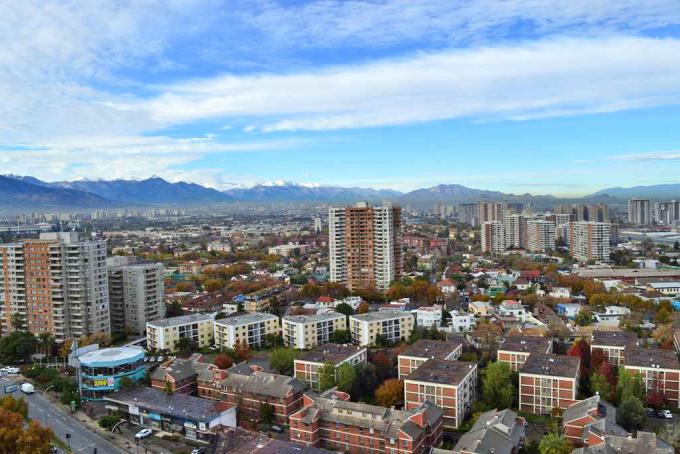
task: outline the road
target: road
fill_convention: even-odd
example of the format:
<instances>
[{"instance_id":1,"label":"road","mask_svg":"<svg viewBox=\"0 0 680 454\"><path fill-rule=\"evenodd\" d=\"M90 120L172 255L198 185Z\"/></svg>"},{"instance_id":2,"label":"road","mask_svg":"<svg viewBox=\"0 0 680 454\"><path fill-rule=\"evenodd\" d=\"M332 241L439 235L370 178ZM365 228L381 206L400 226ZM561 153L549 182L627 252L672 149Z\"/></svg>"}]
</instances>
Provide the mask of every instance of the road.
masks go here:
<instances>
[{"instance_id":1,"label":"road","mask_svg":"<svg viewBox=\"0 0 680 454\"><path fill-rule=\"evenodd\" d=\"M20 396L28 401L30 418L50 427L58 438L68 444L69 440L66 439L66 433L71 434L70 443L71 450L75 453L90 454L95 452L93 448L97 448L97 454L115 454L123 452L122 450L84 426L75 418L54 405L44 397L42 391L27 395L19 391L15 391L15 398ZM15 382L3 376L0 380L0 391L4 390L4 385Z\"/></svg>"}]
</instances>

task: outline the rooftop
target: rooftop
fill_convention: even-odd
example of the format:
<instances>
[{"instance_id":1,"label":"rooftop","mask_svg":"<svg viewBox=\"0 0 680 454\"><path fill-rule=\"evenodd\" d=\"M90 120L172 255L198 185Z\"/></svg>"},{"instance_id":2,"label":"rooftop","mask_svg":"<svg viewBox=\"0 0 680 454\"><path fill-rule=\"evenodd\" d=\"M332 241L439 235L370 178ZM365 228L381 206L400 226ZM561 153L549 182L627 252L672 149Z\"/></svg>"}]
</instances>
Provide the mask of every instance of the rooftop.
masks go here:
<instances>
[{"instance_id":1,"label":"rooftop","mask_svg":"<svg viewBox=\"0 0 680 454\"><path fill-rule=\"evenodd\" d=\"M388 320L398 318L410 317L413 318L413 316L410 312L397 310L381 310L383 311L371 312L363 314L358 314L350 316L350 319L354 319L362 321L375 321Z\"/></svg>"},{"instance_id":2,"label":"rooftop","mask_svg":"<svg viewBox=\"0 0 680 454\"><path fill-rule=\"evenodd\" d=\"M344 345L329 343L327 344L319 345L306 352L302 352L297 359L303 361L316 362L321 363L330 362L334 364L338 364L346 360L350 357L362 351L366 351L366 347L359 347L352 345Z\"/></svg>"},{"instance_id":3,"label":"rooftop","mask_svg":"<svg viewBox=\"0 0 680 454\"><path fill-rule=\"evenodd\" d=\"M623 347L637 344L638 338L636 333L625 331L603 331L597 330L592 333L591 345L599 345Z\"/></svg>"},{"instance_id":4,"label":"rooftop","mask_svg":"<svg viewBox=\"0 0 680 454\"><path fill-rule=\"evenodd\" d=\"M283 317L283 320L294 323L301 323L305 324L308 323L326 321L333 320L341 318L345 318L345 315L334 311L319 314L305 315L288 315Z\"/></svg>"},{"instance_id":5,"label":"rooftop","mask_svg":"<svg viewBox=\"0 0 680 454\"><path fill-rule=\"evenodd\" d=\"M266 313L261 313L251 313L233 316L221 319L215 320L216 324L224 326L234 326L254 323L276 319L278 319L277 315Z\"/></svg>"},{"instance_id":6,"label":"rooftop","mask_svg":"<svg viewBox=\"0 0 680 454\"><path fill-rule=\"evenodd\" d=\"M163 328L175 326L179 326L188 324L193 323L203 322L214 319L215 314L192 313L192 314L175 317L167 318L160 320L149 322L147 322L147 326L158 328Z\"/></svg>"},{"instance_id":7,"label":"rooftop","mask_svg":"<svg viewBox=\"0 0 680 454\"><path fill-rule=\"evenodd\" d=\"M406 380L413 381L420 381L445 385L456 386L473 370L477 367L476 363L459 361L449 361L434 359L430 359L424 363L409 376Z\"/></svg>"},{"instance_id":8,"label":"rooftop","mask_svg":"<svg viewBox=\"0 0 680 454\"><path fill-rule=\"evenodd\" d=\"M462 341L457 338L451 338L446 341L442 341L425 339L420 339L405 349L399 356L403 356L423 358L428 358L444 360L447 359L450 354L462 346Z\"/></svg>"},{"instance_id":9,"label":"rooftop","mask_svg":"<svg viewBox=\"0 0 680 454\"><path fill-rule=\"evenodd\" d=\"M549 351L553 340L550 338L527 336L509 336L504 342L499 345L498 350L517 352L521 352L545 354Z\"/></svg>"},{"instance_id":10,"label":"rooftop","mask_svg":"<svg viewBox=\"0 0 680 454\"><path fill-rule=\"evenodd\" d=\"M645 349L636 347L626 351L625 364L627 366L651 368L658 368L680 370L680 362L674 350L654 349Z\"/></svg>"},{"instance_id":11,"label":"rooftop","mask_svg":"<svg viewBox=\"0 0 680 454\"><path fill-rule=\"evenodd\" d=\"M137 347L117 347L113 348L107 348L95 350L84 354L78 357L81 363L85 365L91 365L95 366L99 364L107 366L112 366L119 365L135 361L144 358L145 354L144 349Z\"/></svg>"},{"instance_id":12,"label":"rooftop","mask_svg":"<svg viewBox=\"0 0 680 454\"><path fill-rule=\"evenodd\" d=\"M526 362L520 371L520 374L530 374L574 378L577 376L581 359L573 356L545 354L547 355L532 354L528 358Z\"/></svg>"}]
</instances>

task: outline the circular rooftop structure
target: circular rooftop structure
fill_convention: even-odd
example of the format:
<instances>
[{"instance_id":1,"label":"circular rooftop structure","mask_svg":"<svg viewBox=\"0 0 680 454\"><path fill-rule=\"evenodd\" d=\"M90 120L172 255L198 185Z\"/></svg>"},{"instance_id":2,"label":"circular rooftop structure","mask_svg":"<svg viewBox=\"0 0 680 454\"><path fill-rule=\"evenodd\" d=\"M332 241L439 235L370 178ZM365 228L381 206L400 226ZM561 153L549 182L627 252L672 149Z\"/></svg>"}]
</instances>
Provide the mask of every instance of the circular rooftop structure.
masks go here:
<instances>
[{"instance_id":1,"label":"circular rooftop structure","mask_svg":"<svg viewBox=\"0 0 680 454\"><path fill-rule=\"evenodd\" d=\"M143 349L136 347L115 347L111 348L106 348L97 350L83 354L79 358L81 365L92 367L98 367L117 366L134 362L144 358L145 354Z\"/></svg>"}]
</instances>

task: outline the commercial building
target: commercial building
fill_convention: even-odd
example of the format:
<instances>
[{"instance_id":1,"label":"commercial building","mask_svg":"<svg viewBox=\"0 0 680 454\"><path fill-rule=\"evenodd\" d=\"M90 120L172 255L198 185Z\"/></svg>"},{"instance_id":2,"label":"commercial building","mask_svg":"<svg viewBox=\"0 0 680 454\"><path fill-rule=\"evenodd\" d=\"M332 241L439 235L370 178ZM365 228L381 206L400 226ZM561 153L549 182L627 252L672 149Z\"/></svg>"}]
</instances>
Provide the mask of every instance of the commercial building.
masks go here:
<instances>
[{"instance_id":1,"label":"commercial building","mask_svg":"<svg viewBox=\"0 0 680 454\"><path fill-rule=\"evenodd\" d=\"M305 445L343 451L352 454L397 454L415 454L428 452L429 448L440 445L442 434L442 411L429 401L411 410L399 410L359 403L350 402L347 394L330 390L319 396L309 393L304 395L303 407L290 417L290 440Z\"/></svg>"},{"instance_id":2,"label":"commercial building","mask_svg":"<svg viewBox=\"0 0 680 454\"><path fill-rule=\"evenodd\" d=\"M638 341L637 334L632 332L624 331L605 331L595 330L592 334L590 345L591 345L591 355L598 351L602 353L605 360L615 366L619 366L625 364L625 351L635 347Z\"/></svg>"},{"instance_id":3,"label":"commercial building","mask_svg":"<svg viewBox=\"0 0 680 454\"><path fill-rule=\"evenodd\" d=\"M550 415L555 408L564 410L577 400L580 363L579 357L560 355L551 355L530 354L519 373L519 410L534 414L546 414Z\"/></svg>"},{"instance_id":4,"label":"commercial building","mask_svg":"<svg viewBox=\"0 0 680 454\"><path fill-rule=\"evenodd\" d=\"M309 315L292 315L284 316L282 320L282 329L284 345L292 348L303 349L309 349L315 346L325 344L331 342L333 332L340 330L347 330L346 315L333 311L319 314Z\"/></svg>"},{"instance_id":5,"label":"commercial building","mask_svg":"<svg viewBox=\"0 0 680 454\"><path fill-rule=\"evenodd\" d=\"M462 341L457 338L452 338L445 341L432 340L428 339L420 339L408 347L398 355L398 378L403 379L407 377L414 371L430 359L447 360L453 361L458 359L462 352Z\"/></svg>"},{"instance_id":6,"label":"commercial building","mask_svg":"<svg viewBox=\"0 0 680 454\"><path fill-rule=\"evenodd\" d=\"M96 333L110 333L109 297L106 264L106 244L104 240L80 240L77 232L42 232L39 239L27 239L20 242L0 245L0 261L1 265L0 288L3 308L2 331L7 334L14 328L13 321L18 321L22 328L36 334L51 333L58 343L72 337L77 338Z\"/></svg>"},{"instance_id":7,"label":"commercial building","mask_svg":"<svg viewBox=\"0 0 680 454\"><path fill-rule=\"evenodd\" d=\"M214 318L215 314L207 314L193 313L195 314L186 315L159 320L151 322L147 322L146 326L147 348L153 351L162 351L173 352L177 350L181 340L186 338L193 348L201 348L211 345L214 337L213 332Z\"/></svg>"},{"instance_id":8,"label":"commercial building","mask_svg":"<svg viewBox=\"0 0 680 454\"><path fill-rule=\"evenodd\" d=\"M401 209L397 206L386 205L371 207L365 201L350 207L329 209L329 242L330 280L345 285L351 290L366 288L375 288L385 291L392 282L401 278L403 266L402 248Z\"/></svg>"},{"instance_id":9,"label":"commercial building","mask_svg":"<svg viewBox=\"0 0 680 454\"><path fill-rule=\"evenodd\" d=\"M178 393L174 394L168 393L149 387L140 386L130 390L108 395L106 399L106 406L110 411L123 414L130 423L143 427L175 434L179 434L187 438L210 442L214 440L219 430L225 427L236 427L236 410L225 403L213 401Z\"/></svg>"},{"instance_id":10,"label":"commercial building","mask_svg":"<svg viewBox=\"0 0 680 454\"><path fill-rule=\"evenodd\" d=\"M643 386L647 394L652 393L657 393L663 396L668 405L673 408L680 408L680 363L674 350L631 348L626 351L624 368L634 376L640 376Z\"/></svg>"},{"instance_id":11,"label":"commercial building","mask_svg":"<svg viewBox=\"0 0 680 454\"><path fill-rule=\"evenodd\" d=\"M503 223L499 221L490 221L482 223L481 229L481 248L482 252L493 253L499 253L505 251L505 227Z\"/></svg>"},{"instance_id":12,"label":"commercial building","mask_svg":"<svg viewBox=\"0 0 680 454\"><path fill-rule=\"evenodd\" d=\"M472 428L461 436L453 449L453 454L516 454L523 445L525 434L526 420L510 409L499 410L495 409L490 411L480 414Z\"/></svg>"},{"instance_id":13,"label":"commercial building","mask_svg":"<svg viewBox=\"0 0 680 454\"><path fill-rule=\"evenodd\" d=\"M651 216L651 209L650 200L646 199L630 199L628 202L628 222L637 226L643 226L650 225L652 221Z\"/></svg>"},{"instance_id":14,"label":"commercial building","mask_svg":"<svg viewBox=\"0 0 680 454\"><path fill-rule=\"evenodd\" d=\"M535 220L528 220L526 224L527 250L530 252L543 253L555 250L555 225L553 222L537 219Z\"/></svg>"},{"instance_id":15,"label":"commercial building","mask_svg":"<svg viewBox=\"0 0 680 454\"><path fill-rule=\"evenodd\" d=\"M326 363L332 363L336 370L336 379L337 377L337 369L343 364L357 365L367 363L367 348L351 345L330 344L318 345L307 352L303 352L294 362L294 377L306 383L313 390L319 392L319 371Z\"/></svg>"},{"instance_id":16,"label":"commercial building","mask_svg":"<svg viewBox=\"0 0 680 454\"><path fill-rule=\"evenodd\" d=\"M214 339L216 347L234 349L237 343L246 344L252 347L259 347L265 344L268 335L279 335L281 330L279 317L273 314L263 313L252 313L248 314L238 315L215 320L214 325Z\"/></svg>"},{"instance_id":17,"label":"commercial building","mask_svg":"<svg viewBox=\"0 0 680 454\"><path fill-rule=\"evenodd\" d=\"M477 364L472 362L452 361L429 359L404 379L404 408L407 410L416 408L426 402L431 402L441 409L443 413L443 423L445 427L458 428L471 409L472 402L476 399L477 375Z\"/></svg>"},{"instance_id":18,"label":"commercial building","mask_svg":"<svg viewBox=\"0 0 680 454\"><path fill-rule=\"evenodd\" d=\"M608 262L610 258L610 223L583 221L585 222L574 222L570 223L569 240L570 256L581 262L597 261Z\"/></svg>"},{"instance_id":19,"label":"commercial building","mask_svg":"<svg viewBox=\"0 0 680 454\"><path fill-rule=\"evenodd\" d=\"M410 312L395 310L385 310L381 311L349 316L350 328L353 343L359 345L364 346L375 345L377 336L381 336L384 341L391 342L398 342L402 339L408 339L413 331L415 323L414 317Z\"/></svg>"},{"instance_id":20,"label":"commercial building","mask_svg":"<svg viewBox=\"0 0 680 454\"><path fill-rule=\"evenodd\" d=\"M121 389L120 381L124 376L136 382L144 378L146 371L144 364L145 353L143 349L136 347L118 347L93 350L79 356L78 380L81 396L84 400L97 401L103 400L105 396Z\"/></svg>"},{"instance_id":21,"label":"commercial building","mask_svg":"<svg viewBox=\"0 0 680 454\"><path fill-rule=\"evenodd\" d=\"M497 361L506 363L510 365L513 371L519 371L524 365L531 354L543 355L552 353L553 342L552 338L548 338L527 336L510 336L498 346L497 353Z\"/></svg>"},{"instance_id":22,"label":"commercial building","mask_svg":"<svg viewBox=\"0 0 680 454\"><path fill-rule=\"evenodd\" d=\"M136 264L130 264L127 257L118 256L107 259L110 306L111 331L117 333L127 333L135 335L143 335L146 328L146 322L158 320L165 317L164 289L164 265L160 263Z\"/></svg>"},{"instance_id":23,"label":"commercial building","mask_svg":"<svg viewBox=\"0 0 680 454\"><path fill-rule=\"evenodd\" d=\"M199 396L206 399L218 400L226 403L231 407L237 407L239 421L239 425L245 428L253 429L257 428L262 419L262 405L270 405L274 410L274 423L283 425L288 424L288 418L302 406L302 397L307 385L303 381L288 376L263 372L260 367L245 363L241 363L226 370L215 369L211 368L199 375L197 383Z\"/></svg>"}]
</instances>

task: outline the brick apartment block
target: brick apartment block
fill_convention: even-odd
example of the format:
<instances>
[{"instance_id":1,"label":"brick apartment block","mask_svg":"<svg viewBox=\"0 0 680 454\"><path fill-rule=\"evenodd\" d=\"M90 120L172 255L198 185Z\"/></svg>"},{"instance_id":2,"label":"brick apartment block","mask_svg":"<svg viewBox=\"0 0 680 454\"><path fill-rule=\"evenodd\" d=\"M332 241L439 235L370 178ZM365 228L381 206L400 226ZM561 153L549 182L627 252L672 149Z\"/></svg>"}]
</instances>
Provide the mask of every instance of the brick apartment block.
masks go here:
<instances>
[{"instance_id":1,"label":"brick apartment block","mask_svg":"<svg viewBox=\"0 0 680 454\"><path fill-rule=\"evenodd\" d=\"M294 360L294 377L308 384L312 390L319 392L319 369L329 362L335 365L337 377L337 368L341 365L347 363L352 365L361 364L366 364L367 360L367 348L353 345L325 344L316 347L309 351L301 353L299 357Z\"/></svg>"},{"instance_id":2,"label":"brick apartment block","mask_svg":"<svg viewBox=\"0 0 680 454\"><path fill-rule=\"evenodd\" d=\"M601 351L604 358L613 365L619 366L625 363L625 354L626 350L636 346L638 339L636 334L631 332L625 332L601 331L595 330L591 337L591 354L597 351Z\"/></svg>"},{"instance_id":3,"label":"brick apartment block","mask_svg":"<svg viewBox=\"0 0 680 454\"><path fill-rule=\"evenodd\" d=\"M556 408L564 410L577 400L580 361L578 357L559 355L545 355L531 354L519 372L519 410L535 414L550 414Z\"/></svg>"},{"instance_id":4,"label":"brick apartment block","mask_svg":"<svg viewBox=\"0 0 680 454\"><path fill-rule=\"evenodd\" d=\"M430 359L409 375L404 381L404 395L405 409L415 409L427 401L433 403L443 410L444 426L454 428L459 427L465 417L470 411L472 403L476 398L477 374L477 364L472 362L450 361L434 359Z\"/></svg>"},{"instance_id":5,"label":"brick apartment block","mask_svg":"<svg viewBox=\"0 0 680 454\"><path fill-rule=\"evenodd\" d=\"M456 360L462 354L462 341L456 338L452 338L444 341L421 339L411 345L398 355L398 379L404 379L429 359L448 360Z\"/></svg>"},{"instance_id":6,"label":"brick apartment block","mask_svg":"<svg viewBox=\"0 0 680 454\"><path fill-rule=\"evenodd\" d=\"M552 338L524 336L510 336L497 348L497 361L504 362L509 364L513 371L518 371L523 367L526 362L528 357L533 353L541 355L552 353L552 348L553 342Z\"/></svg>"},{"instance_id":7,"label":"brick apartment block","mask_svg":"<svg viewBox=\"0 0 680 454\"><path fill-rule=\"evenodd\" d=\"M671 350L634 348L627 351L625 364L623 367L634 375L638 375L642 378L643 384L648 393L656 389L663 393L668 404L674 408L680 408L680 363L675 352Z\"/></svg>"},{"instance_id":8,"label":"brick apartment block","mask_svg":"<svg viewBox=\"0 0 680 454\"><path fill-rule=\"evenodd\" d=\"M419 454L430 453L430 448L440 445L442 433L442 411L430 401L409 410L399 410L359 403L349 402L349 395L333 390L328 390L320 396L310 392L305 394L302 409L290 416L290 440L302 444L347 452L351 454Z\"/></svg>"}]
</instances>

